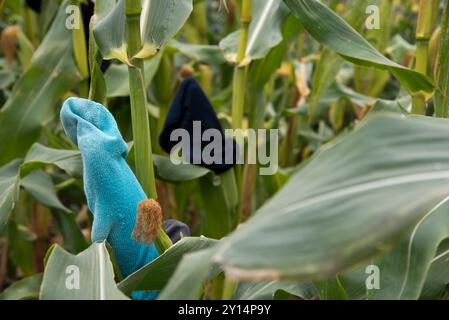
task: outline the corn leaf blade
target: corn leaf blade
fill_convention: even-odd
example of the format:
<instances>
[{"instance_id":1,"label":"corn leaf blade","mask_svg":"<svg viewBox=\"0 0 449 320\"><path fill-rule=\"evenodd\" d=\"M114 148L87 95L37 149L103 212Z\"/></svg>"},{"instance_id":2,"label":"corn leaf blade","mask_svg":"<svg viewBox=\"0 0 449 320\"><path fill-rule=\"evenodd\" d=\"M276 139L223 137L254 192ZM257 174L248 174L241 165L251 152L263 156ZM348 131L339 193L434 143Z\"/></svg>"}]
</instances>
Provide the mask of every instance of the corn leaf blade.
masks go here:
<instances>
[{"instance_id":1,"label":"corn leaf blade","mask_svg":"<svg viewBox=\"0 0 449 320\"><path fill-rule=\"evenodd\" d=\"M72 48L71 31L65 25L67 0L61 6L55 19L49 31L33 57L31 66L17 83L11 96L7 101L0 112L0 159L0 165L24 156L30 146L38 139L43 124L53 116L53 109L62 96L80 81L80 77L73 59Z\"/></svg>"},{"instance_id":2,"label":"corn leaf blade","mask_svg":"<svg viewBox=\"0 0 449 320\"><path fill-rule=\"evenodd\" d=\"M119 283L118 287L125 293L129 293L135 290L147 291L152 290L161 290L169 280L176 269L182 258L186 254L206 249L215 245L218 241L202 237L200 238L186 238L182 239L177 243L166 251L160 256L150 263L139 270L135 272Z\"/></svg>"},{"instance_id":3,"label":"corn leaf blade","mask_svg":"<svg viewBox=\"0 0 449 320\"><path fill-rule=\"evenodd\" d=\"M193 8L192 0L149 0L143 2L141 17L142 50L134 57L139 58L147 58L154 55L173 37L174 37L190 15ZM116 58L126 64L130 64L127 53L127 36L125 11L125 4L124 0L109 0L104 4L107 9L106 14L96 20L93 31L97 44L105 59L112 59Z\"/></svg>"},{"instance_id":4,"label":"corn leaf blade","mask_svg":"<svg viewBox=\"0 0 449 320\"><path fill-rule=\"evenodd\" d=\"M113 268L105 242L94 244L81 253L75 256L70 254L60 247L56 246L49 257L44 274L40 295L41 300L63 299L68 300L126 300L127 298L124 294L119 291L115 283Z\"/></svg>"},{"instance_id":5,"label":"corn leaf blade","mask_svg":"<svg viewBox=\"0 0 449 320\"><path fill-rule=\"evenodd\" d=\"M418 222L422 216L447 196L449 145L445 137L449 132L447 121L422 117L405 117L398 115L374 115L343 139L323 147L303 169L293 176L284 188L278 193L249 221L223 241L214 258L232 276L239 279L269 279L288 278L305 279L332 276L353 265L385 251ZM405 187L409 192L403 193Z\"/></svg>"},{"instance_id":6,"label":"corn leaf blade","mask_svg":"<svg viewBox=\"0 0 449 320\"><path fill-rule=\"evenodd\" d=\"M370 67L385 69L389 71L412 93L422 92L433 93L434 89L434 83L429 77L395 63L384 56L341 18L326 6L317 0L285 0L285 2L292 12L302 23L308 32L319 42L335 51L347 60L355 64Z\"/></svg>"},{"instance_id":7,"label":"corn leaf blade","mask_svg":"<svg viewBox=\"0 0 449 320\"><path fill-rule=\"evenodd\" d=\"M252 21L249 27L249 37L244 59L242 64L248 64L253 60L264 58L272 48L279 44L283 39L281 27L288 14L288 9L282 0L254 0L252 6L252 12L253 16ZM240 32L237 31L230 34L222 40L219 45L223 51L227 60L231 62L236 62L237 56L237 51Z\"/></svg>"}]
</instances>

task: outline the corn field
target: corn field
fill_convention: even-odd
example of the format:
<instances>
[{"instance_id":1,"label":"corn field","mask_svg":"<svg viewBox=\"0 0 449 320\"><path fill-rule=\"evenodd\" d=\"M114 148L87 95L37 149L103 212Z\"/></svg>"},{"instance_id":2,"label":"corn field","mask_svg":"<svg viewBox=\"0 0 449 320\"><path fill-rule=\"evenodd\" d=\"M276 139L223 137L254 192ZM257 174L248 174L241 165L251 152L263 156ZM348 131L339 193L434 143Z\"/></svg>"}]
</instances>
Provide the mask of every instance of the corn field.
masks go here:
<instances>
[{"instance_id":1,"label":"corn field","mask_svg":"<svg viewBox=\"0 0 449 320\"><path fill-rule=\"evenodd\" d=\"M0 0L0 300L445 300L449 298L449 119L449 0Z\"/></svg>"}]
</instances>

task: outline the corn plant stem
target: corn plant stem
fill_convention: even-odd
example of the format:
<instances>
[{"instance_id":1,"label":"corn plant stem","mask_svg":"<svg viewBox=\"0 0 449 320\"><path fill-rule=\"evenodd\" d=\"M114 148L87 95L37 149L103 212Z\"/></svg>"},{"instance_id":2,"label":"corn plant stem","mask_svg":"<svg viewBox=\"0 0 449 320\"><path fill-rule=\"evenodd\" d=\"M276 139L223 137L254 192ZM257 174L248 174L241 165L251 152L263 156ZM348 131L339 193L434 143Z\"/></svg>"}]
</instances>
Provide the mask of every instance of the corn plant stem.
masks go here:
<instances>
[{"instance_id":1,"label":"corn plant stem","mask_svg":"<svg viewBox=\"0 0 449 320\"><path fill-rule=\"evenodd\" d=\"M36 30L38 30L37 18L35 13L29 8L25 7L23 16L25 28L25 33L27 37L36 48L39 44L39 40L36 35Z\"/></svg>"},{"instance_id":2,"label":"corn plant stem","mask_svg":"<svg viewBox=\"0 0 449 320\"><path fill-rule=\"evenodd\" d=\"M139 59L133 58L142 48L140 29L141 0L126 0L126 4L125 8L128 36L128 54L131 64L128 68L129 76L131 111L132 127L134 143L135 161L136 175L144 190L149 197L156 200L157 196L150 135L149 117L146 106L146 92L144 82L143 60ZM159 235L154 242L159 253L161 254L173 244L161 226Z\"/></svg>"},{"instance_id":3,"label":"corn plant stem","mask_svg":"<svg viewBox=\"0 0 449 320\"><path fill-rule=\"evenodd\" d=\"M416 56L415 71L428 75L429 48L429 44L432 33L436 15L438 8L438 0L420 0L418 21L416 33L416 43L417 45ZM413 96L412 107L412 113L424 115L426 107L426 97L423 93L418 93Z\"/></svg>"},{"instance_id":4,"label":"corn plant stem","mask_svg":"<svg viewBox=\"0 0 449 320\"><path fill-rule=\"evenodd\" d=\"M240 35L236 64L234 72L233 87L232 110L232 122L234 129L242 129L246 87L247 73L247 67L242 67L241 64L245 57L249 33L249 26L251 21L252 7L252 0L243 0L242 5L240 18L241 22Z\"/></svg>"},{"instance_id":5,"label":"corn plant stem","mask_svg":"<svg viewBox=\"0 0 449 320\"><path fill-rule=\"evenodd\" d=\"M417 44L416 57L416 63L415 70L423 74L427 74L428 62L428 40L419 40ZM423 93L418 93L413 96L412 101L412 113L415 114L424 115L426 108L426 98Z\"/></svg>"},{"instance_id":6,"label":"corn plant stem","mask_svg":"<svg viewBox=\"0 0 449 320\"><path fill-rule=\"evenodd\" d=\"M449 90L449 72L448 68L449 62L449 0L446 0L443 17L441 25L440 34L439 49L437 65L436 69L436 73L437 91L435 95L435 106L436 116L442 118L448 118L449 96L448 98Z\"/></svg>"},{"instance_id":7,"label":"corn plant stem","mask_svg":"<svg viewBox=\"0 0 449 320\"><path fill-rule=\"evenodd\" d=\"M245 103L245 99L247 76L248 66L240 66L245 57L249 33L249 28L252 16L252 0L243 0L241 5L240 20L241 25L240 30L240 36L237 51L236 65L234 70L233 85L232 110L232 127L235 129L243 129L243 119ZM242 169L238 164L235 168L237 184L239 193L241 195L242 185ZM237 210L239 216L240 214L240 204ZM240 221L240 218L236 219Z\"/></svg>"},{"instance_id":8,"label":"corn plant stem","mask_svg":"<svg viewBox=\"0 0 449 320\"><path fill-rule=\"evenodd\" d=\"M194 19L194 24L198 33L200 40L202 44L207 44L208 23L207 20L207 5L205 0L204 2L200 2L196 4L194 9L192 13L193 21Z\"/></svg>"},{"instance_id":9,"label":"corn plant stem","mask_svg":"<svg viewBox=\"0 0 449 320\"><path fill-rule=\"evenodd\" d=\"M164 52L160 63L158 71L155 76L153 81L155 89L155 94L156 98L159 103L159 116L157 120L157 132L162 132L168 112L171 99L173 95L172 73L173 75L172 59L170 55L166 52ZM158 154L163 154L163 150L157 144L156 146Z\"/></svg>"}]
</instances>

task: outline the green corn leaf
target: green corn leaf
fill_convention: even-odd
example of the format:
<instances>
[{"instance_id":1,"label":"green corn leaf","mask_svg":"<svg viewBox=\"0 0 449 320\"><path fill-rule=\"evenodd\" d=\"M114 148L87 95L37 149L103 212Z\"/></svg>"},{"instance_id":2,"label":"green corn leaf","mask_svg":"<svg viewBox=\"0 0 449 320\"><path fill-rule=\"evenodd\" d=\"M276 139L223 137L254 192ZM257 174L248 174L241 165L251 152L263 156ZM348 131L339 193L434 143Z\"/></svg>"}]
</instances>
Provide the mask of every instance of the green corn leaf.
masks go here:
<instances>
[{"instance_id":1,"label":"green corn leaf","mask_svg":"<svg viewBox=\"0 0 449 320\"><path fill-rule=\"evenodd\" d=\"M44 300L62 299L67 300L123 300L128 298L117 288L114 278L114 272L108 251L104 242L102 243L94 243L86 250L75 256L70 254L60 247L56 246L49 257L45 270L39 299Z\"/></svg>"},{"instance_id":2,"label":"green corn leaf","mask_svg":"<svg viewBox=\"0 0 449 320\"><path fill-rule=\"evenodd\" d=\"M53 183L49 175L42 171L35 171L24 178L20 180L20 185L29 193L39 202L47 207L56 209L61 210L68 213L71 211L61 203L56 194Z\"/></svg>"},{"instance_id":3,"label":"green corn leaf","mask_svg":"<svg viewBox=\"0 0 449 320\"><path fill-rule=\"evenodd\" d=\"M161 290L166 284L175 271L183 256L189 253L206 249L214 245L219 241L203 237L198 238L184 238L171 247L156 259L127 277L126 279L119 283L118 287L124 292L128 294L133 291L142 291Z\"/></svg>"},{"instance_id":4,"label":"green corn leaf","mask_svg":"<svg viewBox=\"0 0 449 320\"><path fill-rule=\"evenodd\" d=\"M410 114L412 100L411 96L407 95L406 96L399 98L395 100L384 100L380 99L375 103L373 107L370 111L371 114L378 112L391 112L400 113L406 115Z\"/></svg>"},{"instance_id":5,"label":"green corn leaf","mask_svg":"<svg viewBox=\"0 0 449 320\"><path fill-rule=\"evenodd\" d=\"M107 90L107 96L108 98L129 96L130 92L129 87L129 80L128 69L126 65L122 64L113 64L105 73L105 78ZM159 67L161 60L162 54L158 54L150 59L144 62L145 82L146 89L150 85Z\"/></svg>"},{"instance_id":6,"label":"green corn leaf","mask_svg":"<svg viewBox=\"0 0 449 320\"><path fill-rule=\"evenodd\" d=\"M0 294L0 300L24 300L37 299L39 296L39 292L42 281L42 274L37 274L32 276L25 278L14 283Z\"/></svg>"},{"instance_id":7,"label":"green corn leaf","mask_svg":"<svg viewBox=\"0 0 449 320\"><path fill-rule=\"evenodd\" d=\"M205 176L210 173L210 170L202 167L189 164L174 165L170 158L161 156L154 154L153 157L155 168L155 172L157 177L163 181L172 182L180 182L194 180Z\"/></svg>"},{"instance_id":8,"label":"green corn leaf","mask_svg":"<svg viewBox=\"0 0 449 320\"><path fill-rule=\"evenodd\" d=\"M211 45L198 45L185 43L174 40L171 40L168 45L168 47L179 52L179 53L196 62L201 63L212 65L220 65L225 63L226 61L222 51L219 46Z\"/></svg>"},{"instance_id":9,"label":"green corn leaf","mask_svg":"<svg viewBox=\"0 0 449 320\"><path fill-rule=\"evenodd\" d=\"M220 273L220 269L212 263L211 259L214 253L214 247L185 255L184 255L175 272L157 299L164 300L196 300L200 297L201 293L200 291L202 286L207 280L212 278Z\"/></svg>"},{"instance_id":10,"label":"green corn leaf","mask_svg":"<svg viewBox=\"0 0 449 320\"><path fill-rule=\"evenodd\" d=\"M252 9L252 21L249 28L249 36L244 59L242 65L248 64L253 60L264 58L272 48L279 44L282 40L282 24L288 15L288 9L285 5L282 0L253 0ZM220 46L224 52L227 60L235 63L237 59L237 49L241 32L237 31L230 34L220 42Z\"/></svg>"},{"instance_id":11,"label":"green corn leaf","mask_svg":"<svg viewBox=\"0 0 449 320\"><path fill-rule=\"evenodd\" d=\"M388 254L372 263L380 268L380 289L376 290L368 290L368 299L405 299L407 300L419 298L429 270L436 255L438 247L442 241L449 237L449 200L447 199L429 212L418 222L410 236L405 239L393 250Z\"/></svg>"},{"instance_id":12,"label":"green corn leaf","mask_svg":"<svg viewBox=\"0 0 449 320\"><path fill-rule=\"evenodd\" d=\"M22 178L31 172L45 167L51 165L55 166L67 172L71 176L78 177L82 177L82 162L79 151L71 150L62 150L49 148L38 143L35 143L30 149L27 154L23 163L20 168Z\"/></svg>"},{"instance_id":13,"label":"green corn leaf","mask_svg":"<svg viewBox=\"0 0 449 320\"><path fill-rule=\"evenodd\" d=\"M318 291L320 299L325 300L348 300L349 298L347 293L342 285L340 280L338 276L329 279L314 281L314 284Z\"/></svg>"},{"instance_id":14,"label":"green corn leaf","mask_svg":"<svg viewBox=\"0 0 449 320\"><path fill-rule=\"evenodd\" d=\"M205 236L216 239L220 239L225 236L231 231L234 218L232 204L228 202L226 197L227 193L223 189L223 179L222 175L216 175L211 173L198 180L201 196L201 200L203 208L202 232Z\"/></svg>"},{"instance_id":15,"label":"green corn leaf","mask_svg":"<svg viewBox=\"0 0 449 320\"><path fill-rule=\"evenodd\" d=\"M88 248L89 243L84 236L81 229L76 220L76 215L70 212L59 210L51 210L52 215L64 240L63 247L67 250L72 253L78 253Z\"/></svg>"},{"instance_id":16,"label":"green corn leaf","mask_svg":"<svg viewBox=\"0 0 449 320\"><path fill-rule=\"evenodd\" d=\"M19 194L19 173L20 161L16 160L0 168L0 231L4 225L18 198Z\"/></svg>"},{"instance_id":17,"label":"green corn leaf","mask_svg":"<svg viewBox=\"0 0 449 320\"><path fill-rule=\"evenodd\" d=\"M107 0L103 1L100 1L102 7L100 16L98 16L94 23L93 32L95 39L104 59L116 59L129 64L127 53L126 38L126 27L125 4L123 0L118 1L114 0Z\"/></svg>"},{"instance_id":18,"label":"green corn leaf","mask_svg":"<svg viewBox=\"0 0 449 320\"><path fill-rule=\"evenodd\" d=\"M176 34L184 24L191 13L193 8L192 0L153 0L144 2L143 6L141 24L143 44L143 49L137 56L140 58L145 58L153 54L153 51L159 50L163 46L167 44L170 39L176 35Z\"/></svg>"},{"instance_id":19,"label":"green corn leaf","mask_svg":"<svg viewBox=\"0 0 449 320\"><path fill-rule=\"evenodd\" d=\"M302 23L308 32L319 42L340 54L345 59L353 63L364 66L385 69L391 72L411 93L424 92L430 94L434 92L434 83L429 77L395 63L384 56L341 18L325 5L317 0L285 0L285 2L293 13Z\"/></svg>"},{"instance_id":20,"label":"green corn leaf","mask_svg":"<svg viewBox=\"0 0 449 320\"><path fill-rule=\"evenodd\" d=\"M441 246L441 250L438 252L436 257L432 260L432 264L427 274L427 277L420 295L420 299L424 299L428 300L433 299L439 299L445 294L447 295L448 291L447 290L449 282L449 247L446 238L445 245Z\"/></svg>"},{"instance_id":21,"label":"green corn leaf","mask_svg":"<svg viewBox=\"0 0 449 320\"><path fill-rule=\"evenodd\" d=\"M262 281L258 282L243 282L238 285L234 298L238 300L273 300L277 294L282 291L303 299L311 299L319 295L312 283L308 282L286 281Z\"/></svg>"},{"instance_id":22,"label":"green corn leaf","mask_svg":"<svg viewBox=\"0 0 449 320\"><path fill-rule=\"evenodd\" d=\"M54 106L62 99L63 95L80 81L80 77L73 59L71 31L65 27L66 15L65 11L68 1L64 1L49 31L33 56L31 65L15 86L11 96L0 111L0 166L19 157L23 157L31 145L38 140L43 124L53 117Z\"/></svg>"},{"instance_id":23,"label":"green corn leaf","mask_svg":"<svg viewBox=\"0 0 449 320\"><path fill-rule=\"evenodd\" d=\"M344 138L323 147L315 155L255 216L224 240L214 257L214 261L220 263L231 276L240 279L257 279L290 278L305 279L331 276L387 250L405 233L409 230L433 207L447 196L449 144L445 137L449 134L448 121L422 117L406 117L399 115L389 114L371 116L354 131Z\"/></svg>"},{"instance_id":24,"label":"green corn leaf","mask_svg":"<svg viewBox=\"0 0 449 320\"><path fill-rule=\"evenodd\" d=\"M141 30L143 45L143 49L134 57L139 58L147 58L155 55L160 48L167 44L170 39L175 36L190 15L193 7L192 0L152 0L150 1L144 1L141 16ZM95 38L104 58L107 59L117 59L126 64L130 64L127 53L127 36L124 0L107 0L103 5L108 7L109 11L105 16L99 17L95 23L93 30Z\"/></svg>"},{"instance_id":25,"label":"green corn leaf","mask_svg":"<svg viewBox=\"0 0 449 320\"><path fill-rule=\"evenodd\" d=\"M21 176L24 177L36 170L44 168L48 166L55 166L67 172L70 176L77 177L82 177L82 159L79 150L68 150L49 148L37 143L31 147L20 167ZM172 182L180 182L194 180L202 177L210 173L211 171L202 167L188 164L183 164L177 165L173 164L170 158L157 155L153 155L156 173L156 176L163 181Z\"/></svg>"}]
</instances>

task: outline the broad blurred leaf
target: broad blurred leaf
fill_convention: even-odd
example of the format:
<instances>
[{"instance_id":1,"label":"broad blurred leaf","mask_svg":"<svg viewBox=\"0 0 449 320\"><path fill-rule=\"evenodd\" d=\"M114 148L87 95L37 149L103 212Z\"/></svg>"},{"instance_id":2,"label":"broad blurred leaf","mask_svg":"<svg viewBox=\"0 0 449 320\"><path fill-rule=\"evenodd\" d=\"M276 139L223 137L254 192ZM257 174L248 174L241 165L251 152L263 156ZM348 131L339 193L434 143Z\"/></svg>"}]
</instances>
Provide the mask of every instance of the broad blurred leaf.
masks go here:
<instances>
[{"instance_id":1,"label":"broad blurred leaf","mask_svg":"<svg viewBox=\"0 0 449 320\"><path fill-rule=\"evenodd\" d=\"M49 257L44 274L40 295L40 299L45 300L61 299L68 300L122 300L127 298L117 287L114 280L114 273L112 264L105 243L95 243L86 250L75 256L70 254L60 247L56 246Z\"/></svg>"},{"instance_id":2,"label":"broad blurred leaf","mask_svg":"<svg viewBox=\"0 0 449 320\"><path fill-rule=\"evenodd\" d=\"M72 56L72 43L71 30L65 27L67 1L64 1L50 29L33 57L31 66L16 84L10 97L0 112L0 166L16 158L24 156L29 147L39 138L42 125L53 117L55 104L80 80L79 75Z\"/></svg>"},{"instance_id":3,"label":"broad blurred leaf","mask_svg":"<svg viewBox=\"0 0 449 320\"><path fill-rule=\"evenodd\" d=\"M144 291L161 290L169 280L184 255L190 253L208 248L216 244L218 241L211 239L202 237L198 238L186 238L182 239L156 259L139 270L135 272L119 283L118 287L124 292L128 294L133 291Z\"/></svg>"},{"instance_id":4,"label":"broad blurred leaf","mask_svg":"<svg viewBox=\"0 0 449 320\"><path fill-rule=\"evenodd\" d=\"M323 147L266 205L261 208L255 216L224 240L214 256L214 261L220 263L231 276L241 279L315 278L335 275L345 269L386 250L403 234L412 228L423 215L448 195L447 186L449 175L449 130L448 121L423 117L407 117L391 114L372 116L344 138Z\"/></svg>"},{"instance_id":5,"label":"broad blurred leaf","mask_svg":"<svg viewBox=\"0 0 449 320\"><path fill-rule=\"evenodd\" d=\"M45 168L46 166L53 165L67 172L71 176L78 177L82 177L82 163L79 151L71 150L64 150L49 148L40 144L36 143L30 149L27 154L23 163L20 168L22 177L35 170Z\"/></svg>"},{"instance_id":6,"label":"broad blurred leaf","mask_svg":"<svg viewBox=\"0 0 449 320\"><path fill-rule=\"evenodd\" d=\"M24 300L37 299L39 296L39 292L42 281L42 274L37 274L32 276L18 281L14 283L6 289L0 294L0 300Z\"/></svg>"},{"instance_id":7,"label":"broad blurred leaf","mask_svg":"<svg viewBox=\"0 0 449 320\"><path fill-rule=\"evenodd\" d=\"M434 89L433 81L429 77L402 66L388 59L380 53L341 18L326 6L317 0L284 0L292 12L302 23L308 32L319 42L340 54L345 59L355 64L389 70L412 94L421 91L428 93L432 93Z\"/></svg>"},{"instance_id":8,"label":"broad blurred leaf","mask_svg":"<svg viewBox=\"0 0 449 320\"><path fill-rule=\"evenodd\" d=\"M146 58L152 56L174 36L183 25L189 16L192 10L192 0L152 0L150 1L144 1L141 16L141 29L143 44L142 51L136 55L141 58ZM106 16L100 17L96 21L93 29L95 38L104 58L109 59L116 58L127 64L128 56L127 58L125 0L107 0L104 5L110 10Z\"/></svg>"},{"instance_id":9,"label":"broad blurred leaf","mask_svg":"<svg viewBox=\"0 0 449 320\"><path fill-rule=\"evenodd\" d=\"M279 44L282 40L281 26L283 22L289 13L288 9L282 0L253 0L252 7L252 20L249 29L249 35L245 54L245 58L242 64L248 64L253 60L262 58L266 56L270 49ZM220 46L225 53L226 59L232 62L236 62L238 43L241 32L237 31L230 34L220 42Z\"/></svg>"},{"instance_id":10,"label":"broad blurred leaf","mask_svg":"<svg viewBox=\"0 0 449 320\"><path fill-rule=\"evenodd\" d=\"M412 234L403 241L389 253L372 263L380 268L380 289L368 291L368 299L418 299L425 281L433 259L436 255L438 247L443 240L449 237L449 200L446 199L422 218L414 228Z\"/></svg>"}]
</instances>

